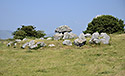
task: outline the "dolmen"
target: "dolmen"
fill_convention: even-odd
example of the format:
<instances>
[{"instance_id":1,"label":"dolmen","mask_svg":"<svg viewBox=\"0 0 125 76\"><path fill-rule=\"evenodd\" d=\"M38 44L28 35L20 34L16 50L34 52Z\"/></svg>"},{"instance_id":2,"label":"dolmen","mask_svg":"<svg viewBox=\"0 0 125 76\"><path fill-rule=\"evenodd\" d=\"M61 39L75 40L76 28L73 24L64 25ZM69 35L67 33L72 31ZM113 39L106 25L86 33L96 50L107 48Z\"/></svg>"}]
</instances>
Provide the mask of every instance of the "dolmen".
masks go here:
<instances>
[{"instance_id":1,"label":"dolmen","mask_svg":"<svg viewBox=\"0 0 125 76\"><path fill-rule=\"evenodd\" d=\"M54 40L66 39L70 39L77 38L77 35L71 32L72 30L69 26L65 25L61 25L63 26L59 26L59 27L55 29L55 33L57 33L53 36L54 38Z\"/></svg>"}]
</instances>

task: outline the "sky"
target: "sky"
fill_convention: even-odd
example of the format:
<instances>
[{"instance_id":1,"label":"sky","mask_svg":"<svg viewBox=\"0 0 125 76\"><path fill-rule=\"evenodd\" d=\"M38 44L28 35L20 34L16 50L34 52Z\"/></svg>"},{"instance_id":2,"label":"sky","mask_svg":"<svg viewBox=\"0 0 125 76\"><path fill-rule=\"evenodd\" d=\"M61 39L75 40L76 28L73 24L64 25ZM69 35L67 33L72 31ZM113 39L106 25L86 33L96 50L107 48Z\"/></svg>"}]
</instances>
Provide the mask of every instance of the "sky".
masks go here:
<instances>
[{"instance_id":1,"label":"sky","mask_svg":"<svg viewBox=\"0 0 125 76\"><path fill-rule=\"evenodd\" d=\"M88 23L91 22L94 17L96 17L96 15L112 15L116 17L125 21L125 0L0 0L0 30L6 30L15 31L17 28L21 27L22 24L27 25L34 25L36 28L36 30L43 30L48 34L54 33L54 30L58 27L62 25L67 25L73 30L72 32L78 35L87 28Z\"/></svg>"}]
</instances>

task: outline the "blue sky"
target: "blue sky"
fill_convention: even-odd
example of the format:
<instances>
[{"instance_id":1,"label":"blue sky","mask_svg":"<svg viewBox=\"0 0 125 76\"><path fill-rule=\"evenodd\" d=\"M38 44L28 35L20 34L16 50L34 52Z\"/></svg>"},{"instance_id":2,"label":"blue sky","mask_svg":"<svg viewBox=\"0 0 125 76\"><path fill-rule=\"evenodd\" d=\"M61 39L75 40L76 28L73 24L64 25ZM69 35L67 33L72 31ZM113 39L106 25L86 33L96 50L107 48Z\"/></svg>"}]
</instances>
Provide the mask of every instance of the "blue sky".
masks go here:
<instances>
[{"instance_id":1,"label":"blue sky","mask_svg":"<svg viewBox=\"0 0 125 76\"><path fill-rule=\"evenodd\" d=\"M26 25L31 24L35 26L37 30L44 30L46 34L47 33L54 33L54 31L58 26L63 25L68 25L72 29L74 33L79 34L84 30L86 29L88 23L97 15L101 15L103 14L108 15L112 15L125 21L125 0L0 0L0 30L9 30L13 31L17 29L21 24L25 24Z\"/></svg>"}]
</instances>

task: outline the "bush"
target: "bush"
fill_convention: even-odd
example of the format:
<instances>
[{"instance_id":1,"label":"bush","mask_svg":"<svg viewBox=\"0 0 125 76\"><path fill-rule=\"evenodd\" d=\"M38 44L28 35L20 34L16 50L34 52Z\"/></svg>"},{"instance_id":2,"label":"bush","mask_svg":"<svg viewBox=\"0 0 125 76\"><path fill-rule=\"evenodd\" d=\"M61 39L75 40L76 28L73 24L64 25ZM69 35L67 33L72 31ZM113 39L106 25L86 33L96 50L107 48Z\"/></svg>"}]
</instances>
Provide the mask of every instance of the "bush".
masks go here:
<instances>
[{"instance_id":1,"label":"bush","mask_svg":"<svg viewBox=\"0 0 125 76\"><path fill-rule=\"evenodd\" d=\"M123 33L124 32L124 28L125 24L124 26L124 21L120 19L119 21L119 19L114 17L110 15L100 15L102 16L98 16L94 18L93 19L90 23L89 23L87 28L86 31L82 31L85 33L91 33L91 34L98 31L99 33L104 32L109 33L110 34L120 32L118 33Z\"/></svg>"},{"instance_id":2,"label":"bush","mask_svg":"<svg viewBox=\"0 0 125 76\"><path fill-rule=\"evenodd\" d=\"M39 31L41 30L36 31L35 29L36 27L31 26L33 25L25 26L23 24L21 28L16 28L18 29L14 32L13 33L15 39L22 39L26 37L34 37L38 38L43 37L47 34L44 33L44 31Z\"/></svg>"}]
</instances>

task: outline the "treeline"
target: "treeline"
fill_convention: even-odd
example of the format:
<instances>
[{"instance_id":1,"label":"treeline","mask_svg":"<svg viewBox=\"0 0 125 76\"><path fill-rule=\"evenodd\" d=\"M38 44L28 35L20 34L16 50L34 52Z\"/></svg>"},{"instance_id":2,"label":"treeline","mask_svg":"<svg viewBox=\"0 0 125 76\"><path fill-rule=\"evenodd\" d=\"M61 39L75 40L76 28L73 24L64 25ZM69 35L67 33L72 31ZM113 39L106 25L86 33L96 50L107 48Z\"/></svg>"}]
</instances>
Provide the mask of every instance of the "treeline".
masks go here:
<instances>
[{"instance_id":1,"label":"treeline","mask_svg":"<svg viewBox=\"0 0 125 76\"><path fill-rule=\"evenodd\" d=\"M100 15L94 18L93 19L89 24L88 22L88 26L86 30L82 32L85 33L91 33L91 34L95 32L99 32L99 33L103 32L111 34L114 33L124 33L125 31L124 27L125 27L124 21L121 19L119 19L113 16L109 15ZM25 26L23 24L21 28L16 28L18 29L14 32L13 33L15 39L22 39L26 37L34 37L38 38L43 37L47 34L43 33L45 32L41 30L35 30L36 27L32 26L34 25Z\"/></svg>"}]
</instances>

